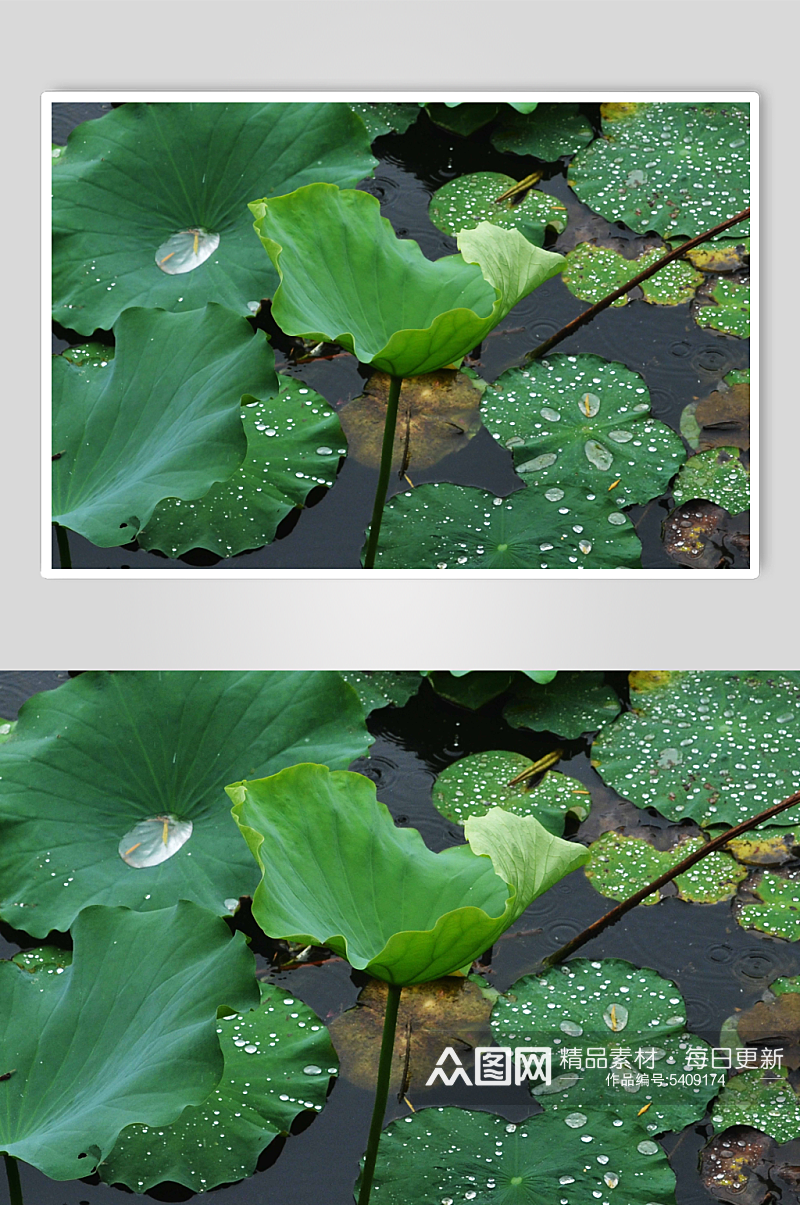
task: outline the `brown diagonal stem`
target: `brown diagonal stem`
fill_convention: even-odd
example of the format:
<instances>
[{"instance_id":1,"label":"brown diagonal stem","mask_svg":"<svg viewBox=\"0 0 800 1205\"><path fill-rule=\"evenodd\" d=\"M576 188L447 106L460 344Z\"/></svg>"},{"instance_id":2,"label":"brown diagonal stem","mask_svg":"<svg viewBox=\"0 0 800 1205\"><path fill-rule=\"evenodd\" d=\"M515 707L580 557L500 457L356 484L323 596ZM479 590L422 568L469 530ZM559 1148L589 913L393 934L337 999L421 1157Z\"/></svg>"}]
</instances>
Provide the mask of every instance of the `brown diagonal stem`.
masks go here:
<instances>
[{"instance_id":1,"label":"brown diagonal stem","mask_svg":"<svg viewBox=\"0 0 800 1205\"><path fill-rule=\"evenodd\" d=\"M655 892L714 851L721 849L732 840L790 807L800 803L800 791L792 796L721 834L685 858L675 866L619 904L560 948L544 958L534 973L541 973L560 962L615 923L625 914Z\"/></svg>"},{"instance_id":2,"label":"brown diagonal stem","mask_svg":"<svg viewBox=\"0 0 800 1205\"><path fill-rule=\"evenodd\" d=\"M599 313L632 289L690 250L750 217L749 207L733 217L688 241L672 251L578 316L525 356L526 363L539 358L557 344L594 318Z\"/></svg>"}]
</instances>

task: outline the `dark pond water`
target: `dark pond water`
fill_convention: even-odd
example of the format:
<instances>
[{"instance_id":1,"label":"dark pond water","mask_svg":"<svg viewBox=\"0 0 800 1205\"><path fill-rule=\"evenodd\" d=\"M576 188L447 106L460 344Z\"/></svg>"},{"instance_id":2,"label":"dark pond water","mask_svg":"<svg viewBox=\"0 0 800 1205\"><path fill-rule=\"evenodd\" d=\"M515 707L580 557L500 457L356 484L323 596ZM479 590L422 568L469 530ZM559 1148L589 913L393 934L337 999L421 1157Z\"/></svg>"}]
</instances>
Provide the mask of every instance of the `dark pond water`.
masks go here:
<instances>
[{"instance_id":1,"label":"dark pond water","mask_svg":"<svg viewBox=\"0 0 800 1205\"><path fill-rule=\"evenodd\" d=\"M688 303L674 307L646 304L636 291L627 306L609 309L553 349L560 354L590 353L622 362L645 377L655 416L677 431L682 408L712 391L730 370L749 366L749 342L702 329L693 320ZM69 534L73 568L185 569L356 568L371 513L378 473L346 458L333 489L320 488L305 510L287 515L272 545L224 559L198 549L177 560L139 550L136 544L101 550L73 532ZM484 130L465 140L438 128L423 116L403 135L391 134L375 140L372 151L380 161L372 178L358 186L379 198L382 211L400 236L414 238L430 260L458 251L455 241L438 230L427 217L431 193L449 181L468 172L496 170L520 180L541 165L534 158L496 152ZM559 277L549 281L514 308L477 350L476 370L489 382L523 361L526 354L588 307L569 292ZM504 496L520 486L507 453L483 430L463 448L426 471L414 472L414 485L440 481L483 488ZM291 345L263 311L255 321L270 333L276 353L276 366L310 385L337 408L362 393L364 379L354 358L347 356L297 366L287 358ZM565 165L538 186L564 203L570 213L567 229L547 248L564 253L583 240L611 237L644 246L644 240L621 225L610 224L582 204L567 185ZM661 527L674 505L669 494L629 511L643 545L642 567L681 569L664 549ZM63 144L74 125L107 112L111 105L54 105L53 141ZM726 568L747 568L747 557L732 543L720 542L720 556ZM86 342L86 338L56 327L53 351ZM587 114L597 127L599 112L596 106L586 106ZM53 537L53 565L61 563Z\"/></svg>"},{"instance_id":2,"label":"dark pond water","mask_svg":"<svg viewBox=\"0 0 800 1205\"><path fill-rule=\"evenodd\" d=\"M721 1024L735 1009L750 1007L775 977L800 973L800 946L743 930L733 919L729 902L703 907L668 898L655 906L637 908L579 952L592 957L621 957L675 981L687 1004L689 1030L716 1045ZM376 781L378 796L389 808L398 824L419 828L429 846L437 850L461 842L461 834L432 807L431 788L439 771L467 753L499 748L518 751L534 760L553 748L552 736L507 727L498 701L473 714L446 703L426 685L406 706L373 712L368 724L376 739L368 755L352 765ZM306 1130L268 1148L255 1177L212 1192L221 1205L353 1205L352 1188L365 1144L372 1097L341 1078L334 1085L327 1106ZM534 967L539 959L609 910L610 902L596 893L580 870L535 902L495 946L484 972L494 987L503 990ZM365 979L338 959L276 972L264 942L255 944L261 977L285 986L328 1022L353 1004ZM673 827L656 815L641 815L602 784L591 766L587 741L567 742L559 769L579 779L591 791L592 811L577 834L589 842L624 816L628 828L643 821L658 828ZM26 1205L120 1205L129 1192L86 1181L55 1184L30 1167L21 1167ZM678 1178L677 1205L707 1205L712 1200L697 1177L697 1157L711 1130L701 1123L662 1140ZM58 686L66 673L0 673L0 717L13 718L20 703L33 692ZM453 1104L477 1108L476 1089L426 1089L414 1084L410 1089L415 1106ZM515 1122L538 1111L521 1088L504 1106L491 1099L482 1106ZM0 930L0 958L33 943L4 926ZM164 1187L146 1195L159 1200L189 1200L187 1190ZM406 1109L390 1096L387 1118L406 1114ZM610 680L625 698L625 676L612 673ZM796 1203L799 1198L787 1189L772 1199ZM7 1205L7 1188L0 1173L0 1204Z\"/></svg>"}]
</instances>

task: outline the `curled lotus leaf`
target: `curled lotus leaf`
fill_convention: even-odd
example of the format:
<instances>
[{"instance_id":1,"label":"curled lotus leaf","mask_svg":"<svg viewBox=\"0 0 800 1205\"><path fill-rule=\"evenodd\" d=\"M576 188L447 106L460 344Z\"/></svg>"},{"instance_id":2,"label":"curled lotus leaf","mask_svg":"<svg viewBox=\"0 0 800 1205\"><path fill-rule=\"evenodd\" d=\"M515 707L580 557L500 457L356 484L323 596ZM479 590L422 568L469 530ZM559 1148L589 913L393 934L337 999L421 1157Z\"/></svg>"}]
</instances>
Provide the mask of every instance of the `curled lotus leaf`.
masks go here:
<instances>
[{"instance_id":1,"label":"curled lotus leaf","mask_svg":"<svg viewBox=\"0 0 800 1205\"><path fill-rule=\"evenodd\" d=\"M253 896L253 917L268 936L326 946L375 978L402 985L426 982L466 967L490 946L539 895L586 860L586 850L548 833L533 817L518 817L498 809L466 822L467 844L433 854L415 829L397 828L388 809L376 800L375 785L364 776L303 764L258 781L236 783L226 788L234 804L232 813L264 876Z\"/></svg>"},{"instance_id":2,"label":"curled lotus leaf","mask_svg":"<svg viewBox=\"0 0 800 1205\"><path fill-rule=\"evenodd\" d=\"M224 922L184 899L171 908L143 915L124 908L86 908L73 924L73 957L68 966L49 960L38 966L0 961L0 1047L5 1068L0 1078L0 1151L36 1166L53 1180L67 1180L89 1175L111 1150L121 1129L130 1124L170 1125L187 1106L199 1105L214 1089L224 1068L216 1032L218 1007L242 1012L259 1002L254 962L241 933L232 937Z\"/></svg>"},{"instance_id":3,"label":"curled lotus leaf","mask_svg":"<svg viewBox=\"0 0 800 1205\"><path fill-rule=\"evenodd\" d=\"M278 195L318 179L349 187L370 174L376 164L363 121L345 103L128 103L73 130L53 177L53 316L65 327L87 334L114 326L122 311L133 306L189 311L215 301L244 316L263 298L271 296L278 281L270 265L254 255L246 205L253 195ZM185 241L188 271L169 275L177 249L161 249L178 235ZM217 239L216 249L203 259L194 251L212 235Z\"/></svg>"},{"instance_id":4,"label":"curled lotus leaf","mask_svg":"<svg viewBox=\"0 0 800 1205\"><path fill-rule=\"evenodd\" d=\"M481 341L522 298L561 270L563 257L532 246L517 230L503 230L486 222L458 236L459 253L433 262L427 260L416 242L397 238L390 223L380 215L380 201L366 193L315 183L284 196L251 202L256 230L282 281L273 298L272 315L285 333L339 344L362 362L403 378L453 365Z\"/></svg>"}]
</instances>

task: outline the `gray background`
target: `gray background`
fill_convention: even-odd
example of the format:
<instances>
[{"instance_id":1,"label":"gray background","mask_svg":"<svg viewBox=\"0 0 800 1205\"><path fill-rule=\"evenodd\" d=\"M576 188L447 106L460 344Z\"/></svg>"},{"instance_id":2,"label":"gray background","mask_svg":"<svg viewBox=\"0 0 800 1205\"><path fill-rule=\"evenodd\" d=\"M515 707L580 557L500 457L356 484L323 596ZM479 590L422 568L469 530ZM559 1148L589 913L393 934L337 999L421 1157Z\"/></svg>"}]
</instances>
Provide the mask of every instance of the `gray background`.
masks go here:
<instances>
[{"instance_id":1,"label":"gray background","mask_svg":"<svg viewBox=\"0 0 800 1205\"><path fill-rule=\"evenodd\" d=\"M3 432L0 454L0 664L5 668L376 668L621 667L798 668L798 540L796 520L800 443L797 355L798 272L791 207L797 196L798 119L795 3L652 2L582 3L459 2L452 0L263 3L118 2L65 3L5 1L0 7L6 50L3 77L2 304ZM678 570L674 580L431 581L298 579L294 580L44 580L39 573L39 268L39 140L41 91L76 89L397 89L470 90L752 89L761 93L762 285L761 315L762 561L758 580L698 580Z\"/></svg>"}]
</instances>

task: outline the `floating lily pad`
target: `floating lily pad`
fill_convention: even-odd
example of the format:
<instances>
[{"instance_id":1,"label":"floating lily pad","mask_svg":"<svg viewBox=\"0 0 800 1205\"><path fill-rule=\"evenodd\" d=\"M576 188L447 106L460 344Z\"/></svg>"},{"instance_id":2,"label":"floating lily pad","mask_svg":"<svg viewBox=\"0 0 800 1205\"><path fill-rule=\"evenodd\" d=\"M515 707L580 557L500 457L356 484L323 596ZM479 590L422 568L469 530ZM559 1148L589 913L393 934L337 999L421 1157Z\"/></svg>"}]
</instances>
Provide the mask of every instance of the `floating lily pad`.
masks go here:
<instances>
[{"instance_id":1,"label":"floating lily pad","mask_svg":"<svg viewBox=\"0 0 800 1205\"><path fill-rule=\"evenodd\" d=\"M244 461L227 480L214 486L202 497L191 503L171 498L160 502L138 539L142 549L156 548L175 558L194 548L204 548L225 557L272 542L280 521L296 507L302 507L309 493L318 486L333 486L340 458L348 452L338 416L321 395L301 382L281 375L279 395L263 400L245 396L241 416L248 444Z\"/></svg>"},{"instance_id":2,"label":"floating lily pad","mask_svg":"<svg viewBox=\"0 0 800 1205\"><path fill-rule=\"evenodd\" d=\"M426 485L391 498L384 511L375 568L472 569L566 568L585 569L640 567L641 546L629 519L612 504L605 493L598 494L581 486L554 486L534 479L534 484L503 499L481 490L447 484Z\"/></svg>"},{"instance_id":3,"label":"floating lily pad","mask_svg":"<svg viewBox=\"0 0 800 1205\"><path fill-rule=\"evenodd\" d=\"M630 675L632 710L601 731L592 748L593 763L606 783L640 807L652 806L674 821L688 816L698 822L734 825L793 794L800 786L800 688L792 675L771 672L731 673L689 671ZM800 806L781 813L787 826L800 823Z\"/></svg>"},{"instance_id":4,"label":"floating lily pad","mask_svg":"<svg viewBox=\"0 0 800 1205\"><path fill-rule=\"evenodd\" d=\"M512 451L516 472L543 491L580 487L586 500L591 493L619 508L635 503L645 503L662 492L685 458L682 442L672 430L651 416L648 390L641 376L622 365L588 353L574 356L555 355L524 368L507 369L485 392L482 407L484 425L501 445ZM591 507L580 504L580 511L590 513L602 509L602 501Z\"/></svg>"},{"instance_id":5,"label":"floating lily pad","mask_svg":"<svg viewBox=\"0 0 800 1205\"><path fill-rule=\"evenodd\" d=\"M581 1129L565 1125L565 1117L553 1109L521 1123L509 1123L505 1117L458 1108L424 1109L390 1124L381 1135L374 1183L377 1195L387 1205L407 1205L408 1200L433 1205L453 1205L469 1200L479 1205L502 1202L506 1205L530 1205L534 1202L568 1201L570 1205L597 1205L597 1201L614 1201L613 1189L620 1185L625 1205L671 1205L674 1201L675 1178L662 1148L653 1142L643 1151L642 1128L601 1109L587 1110ZM623 1125L612 1129L612 1117Z\"/></svg>"},{"instance_id":6,"label":"floating lily pad","mask_svg":"<svg viewBox=\"0 0 800 1205\"><path fill-rule=\"evenodd\" d=\"M173 908L145 915L122 908L91 908L80 913L72 931L74 947L71 966L18 967L14 962L0 963L0 1047L4 1064L0 1086L0 1151L26 1161L56 1181L88 1176L111 1150L121 1129L134 1122L158 1127L172 1123L185 1107L203 1102L218 1081L224 1067L215 1029L218 1006L243 1011L259 1001L253 959L241 933L232 938L225 923L185 900Z\"/></svg>"},{"instance_id":7,"label":"floating lily pad","mask_svg":"<svg viewBox=\"0 0 800 1205\"><path fill-rule=\"evenodd\" d=\"M705 844L702 837L686 838L669 850L659 851L646 839L633 835L627 836L609 830L590 846L590 859L584 871L598 892L614 899L625 900ZM711 854L674 880L680 898L696 903L714 903L730 898L735 894L738 883L747 877L747 870L725 852L718 851ZM662 897L662 892L655 892L644 900L644 904L656 904Z\"/></svg>"},{"instance_id":8,"label":"floating lily pad","mask_svg":"<svg viewBox=\"0 0 800 1205\"><path fill-rule=\"evenodd\" d=\"M795 856L795 849L799 843L797 830L767 826L754 833L746 833L728 843L727 848L738 861L746 865L759 866L770 866L786 864ZM709 835L716 836L725 829L716 826L708 826Z\"/></svg>"},{"instance_id":9,"label":"floating lily pad","mask_svg":"<svg viewBox=\"0 0 800 1205\"><path fill-rule=\"evenodd\" d=\"M764 903L742 903L736 913L738 922L745 928L753 928L788 941L800 940L800 879L788 872L783 876L765 870L753 890L756 897Z\"/></svg>"},{"instance_id":10,"label":"floating lily pad","mask_svg":"<svg viewBox=\"0 0 800 1205\"><path fill-rule=\"evenodd\" d=\"M566 739L576 739L585 732L597 730L620 713L620 702L616 692L604 683L603 673L594 672L562 672L552 683L544 685L527 684L518 688L504 711L504 719L513 727L552 732Z\"/></svg>"},{"instance_id":11,"label":"floating lily pad","mask_svg":"<svg viewBox=\"0 0 800 1205\"><path fill-rule=\"evenodd\" d=\"M483 1044L488 1038L488 1026L494 992L478 976L462 977L453 976L404 988L400 1000L392 1062L390 1092L396 1093L405 1079L405 1089L412 1098L425 1084L443 1049L456 1044L459 1049ZM341 1075L361 1088L373 1090L377 1074L387 996L386 983L371 979L360 993L355 1007L343 1013L330 1024L330 1035L342 1060Z\"/></svg>"},{"instance_id":12,"label":"floating lily pad","mask_svg":"<svg viewBox=\"0 0 800 1205\"><path fill-rule=\"evenodd\" d=\"M558 199L533 188L522 194L497 203L495 199L518 182L511 177L496 172L478 172L459 177L436 190L431 199L429 210L430 219L437 228L454 237L463 229L473 229L481 222L486 221L506 229L518 229L533 245L542 246L548 225L560 234L567 226L567 209Z\"/></svg>"},{"instance_id":13,"label":"floating lily pad","mask_svg":"<svg viewBox=\"0 0 800 1205\"><path fill-rule=\"evenodd\" d=\"M159 1182L170 1181L200 1192L253 1175L260 1153L276 1135L288 1133L295 1117L305 1110L322 1111L331 1075L337 1073L338 1060L325 1028L312 1010L288 994L285 987L261 984L261 1005L253 1011L222 1017L216 1028L225 1064L221 1081L208 1098L199 1105L189 1106L171 1126L126 1126L99 1171L106 1184L123 1184L140 1195Z\"/></svg>"},{"instance_id":14,"label":"floating lily pad","mask_svg":"<svg viewBox=\"0 0 800 1205\"><path fill-rule=\"evenodd\" d=\"M554 162L562 156L574 154L594 137L591 125L575 103L544 103L538 105L535 112L502 113L492 134L492 144L500 151L534 156L546 162Z\"/></svg>"},{"instance_id":15,"label":"floating lily pad","mask_svg":"<svg viewBox=\"0 0 800 1205\"><path fill-rule=\"evenodd\" d=\"M712 329L741 338L750 338L750 285L720 278L710 292L710 296L716 304L710 305L698 305L694 310L694 319L700 327Z\"/></svg>"},{"instance_id":16,"label":"floating lily pad","mask_svg":"<svg viewBox=\"0 0 800 1205\"><path fill-rule=\"evenodd\" d=\"M341 676L354 688L363 706L365 715L369 715L372 711L389 705L401 707L417 692L421 683L421 675L413 671L364 671L360 672L343 672Z\"/></svg>"},{"instance_id":17,"label":"floating lily pad","mask_svg":"<svg viewBox=\"0 0 800 1205\"><path fill-rule=\"evenodd\" d=\"M717 241L700 244L687 252L685 258L695 267L706 272L720 273L739 270L750 255L750 238L732 239L721 238ZM673 246L680 245L678 240Z\"/></svg>"},{"instance_id":18,"label":"floating lily pad","mask_svg":"<svg viewBox=\"0 0 800 1205\"><path fill-rule=\"evenodd\" d=\"M744 210L750 203L749 105L730 103L631 102L601 106L603 136L577 154L570 167L569 182L582 202L612 222L622 222L638 233L654 231L665 237L680 236L691 238ZM749 223L743 221L734 231L739 238L749 235Z\"/></svg>"},{"instance_id":19,"label":"floating lily pad","mask_svg":"<svg viewBox=\"0 0 800 1205\"><path fill-rule=\"evenodd\" d=\"M433 793L433 805L449 820L462 824L471 816L485 815L495 805L519 815L533 815L550 832L559 836L563 835L567 811L579 808L585 816L590 804L590 795L578 782L558 772L546 771L532 787L527 781L511 787L508 782L530 766L530 760L518 754L502 751L489 751L470 755L454 763L438 775Z\"/></svg>"},{"instance_id":20,"label":"floating lily pad","mask_svg":"<svg viewBox=\"0 0 800 1205\"><path fill-rule=\"evenodd\" d=\"M672 489L673 496L677 504L696 498L709 500L723 507L731 514L737 514L750 508L750 479L748 471L741 462L739 449L735 447L720 447L692 456L681 468Z\"/></svg>"},{"instance_id":21,"label":"floating lily pad","mask_svg":"<svg viewBox=\"0 0 800 1205\"><path fill-rule=\"evenodd\" d=\"M689 1046L709 1052L705 1042L685 1032L685 1005L675 985L649 969L640 969L619 958L594 961L578 958L541 976L524 976L495 1002L491 1024L495 1042L500 1046L553 1047L553 1073L574 1067L578 1073L564 1092L548 1093L540 1083L532 1089L546 1110L562 1115L598 1111L603 1115L602 1132L610 1135L616 1129L626 1130L628 1150L636 1146L630 1131L642 1131L641 1136L679 1129L703 1117L706 1103L718 1090L714 1084L669 1084L668 1089L658 1088L659 1076L683 1073ZM641 1082L616 1083L608 1076L616 1060L619 1074L645 1075ZM562 1047L580 1047L581 1058L571 1064L564 1050L553 1046L553 1035L560 1036ZM586 1052L590 1047L603 1052L593 1067ZM575 1128L599 1137L594 1130L580 1121ZM648 1057L636 1057L639 1051L652 1052Z\"/></svg>"},{"instance_id":22,"label":"floating lily pad","mask_svg":"<svg viewBox=\"0 0 800 1205\"><path fill-rule=\"evenodd\" d=\"M254 334L248 322L215 305L186 314L170 314L160 310L130 309L121 316L116 328L116 355L102 368L91 362L78 367L57 356L53 361L53 449L62 454L53 463L53 520L103 547L120 546L135 538L150 519L157 504L165 498L198 499L216 482L228 480L241 463L247 446L239 410L243 394L266 398L277 390L273 353L262 333Z\"/></svg>"},{"instance_id":23,"label":"floating lily pad","mask_svg":"<svg viewBox=\"0 0 800 1205\"><path fill-rule=\"evenodd\" d=\"M712 1115L712 1122L716 1130L721 1131L733 1125L745 1124L757 1127L761 1132L771 1135L780 1143L788 1142L800 1136L800 1101L788 1082L786 1068L766 1071L759 1069L745 1070L728 1081L716 1101Z\"/></svg>"},{"instance_id":24,"label":"floating lily pad","mask_svg":"<svg viewBox=\"0 0 800 1205\"><path fill-rule=\"evenodd\" d=\"M114 902L142 912L165 907L179 898L191 899L219 916L229 914L228 901L252 892L258 875L231 819L223 785L238 773L272 772L308 757L342 767L365 752L370 742L356 694L335 673L148 672L86 673L54 690L35 696L22 707L16 731L0 748L0 917L38 938L53 929L66 930L80 909L90 904ZM128 866L119 851L137 843L131 832L144 820L158 838L167 822L193 822L190 836L159 865Z\"/></svg>"},{"instance_id":25,"label":"floating lily pad","mask_svg":"<svg viewBox=\"0 0 800 1205\"><path fill-rule=\"evenodd\" d=\"M560 271L564 258L533 246L517 231L482 223L474 230L461 231L458 238L460 254L430 262L414 240L398 239L390 223L380 215L380 201L366 193L322 184L303 187L286 196L251 202L257 232L282 281L273 298L272 315L284 333L338 343L364 363L400 377L414 376L456 364L524 297Z\"/></svg>"},{"instance_id":26,"label":"floating lily pad","mask_svg":"<svg viewBox=\"0 0 800 1205\"><path fill-rule=\"evenodd\" d=\"M586 859L586 850L551 835L531 817L518 817L498 809L467 821L465 832L468 843L433 854L415 829L397 827L387 808L376 800L374 783L360 775L305 764L261 780L234 784L226 789L234 803L232 813L264 875L253 897L253 917L269 936L327 946L358 969L389 982L404 985L429 981L463 968L485 951L539 895Z\"/></svg>"},{"instance_id":27,"label":"floating lily pad","mask_svg":"<svg viewBox=\"0 0 800 1205\"><path fill-rule=\"evenodd\" d=\"M403 468L412 471L431 467L444 457L465 447L481 427L480 403L483 390L463 372L442 370L406 378L403 382L399 398L392 464L393 471ZM390 378L385 372L374 372L362 395L345 404L339 411L339 418L347 438L350 455L360 463L379 469L386 418Z\"/></svg>"},{"instance_id":28,"label":"floating lily pad","mask_svg":"<svg viewBox=\"0 0 800 1205\"><path fill-rule=\"evenodd\" d=\"M511 683L513 675L510 671L482 671L454 672L440 671L427 674L432 689L447 701L475 711L503 693Z\"/></svg>"},{"instance_id":29,"label":"floating lily pad","mask_svg":"<svg viewBox=\"0 0 800 1205\"><path fill-rule=\"evenodd\" d=\"M486 103L456 102L452 104L442 103L430 103L425 106L429 117L435 124L449 131L466 137L490 122L496 115L500 106L496 104Z\"/></svg>"},{"instance_id":30,"label":"floating lily pad","mask_svg":"<svg viewBox=\"0 0 800 1205\"><path fill-rule=\"evenodd\" d=\"M420 107L417 103L379 102L350 102L349 107L362 118L371 139L393 132L404 133L419 117Z\"/></svg>"},{"instance_id":31,"label":"floating lily pad","mask_svg":"<svg viewBox=\"0 0 800 1205\"><path fill-rule=\"evenodd\" d=\"M275 272L254 245L246 204L254 196L276 196L318 179L348 187L370 174L375 166L363 121L345 103L158 103L127 103L96 120L86 122L70 133L67 156L60 161L53 182L53 316L64 326L88 335L96 329L111 329L124 309L135 306L193 310L212 300L246 316L250 304L271 296L278 282ZM168 274L182 246L188 258L180 275ZM197 237L199 253L219 241L205 261L191 251Z\"/></svg>"},{"instance_id":32,"label":"floating lily pad","mask_svg":"<svg viewBox=\"0 0 800 1205\"><path fill-rule=\"evenodd\" d=\"M666 254L664 249L656 248L646 251L635 259L627 259L612 248L583 243L566 254L567 263L562 278L569 291L581 299L595 303L632 279ZM691 300L704 277L689 264L676 259L640 285L645 301L661 305L677 305ZM616 308L625 305L630 299L628 293L612 303Z\"/></svg>"}]
</instances>

